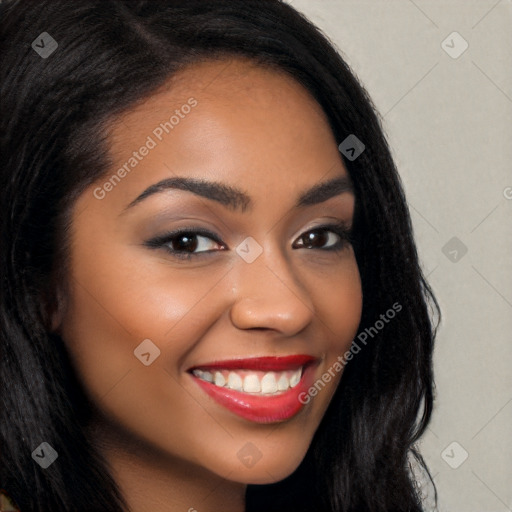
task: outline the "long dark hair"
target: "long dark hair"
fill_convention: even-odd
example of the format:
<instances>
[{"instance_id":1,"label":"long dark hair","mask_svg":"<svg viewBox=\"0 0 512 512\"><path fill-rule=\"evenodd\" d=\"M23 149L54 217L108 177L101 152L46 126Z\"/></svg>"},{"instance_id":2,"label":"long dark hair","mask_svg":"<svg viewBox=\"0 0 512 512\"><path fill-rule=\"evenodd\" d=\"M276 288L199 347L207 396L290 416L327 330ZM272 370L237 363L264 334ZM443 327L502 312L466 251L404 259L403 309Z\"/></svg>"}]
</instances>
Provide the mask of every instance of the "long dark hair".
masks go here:
<instances>
[{"instance_id":1,"label":"long dark hair","mask_svg":"<svg viewBox=\"0 0 512 512\"><path fill-rule=\"evenodd\" d=\"M408 464L411 453L424 465L414 446L429 422L433 404L432 354L438 305L420 269L404 194L379 120L368 94L326 37L298 12L279 0L39 0L9 0L0 6L0 121L1 125L0 208L0 266L3 275L0 290L0 411L0 487L8 490L23 512L96 511L122 511L127 507L105 461L92 445L85 431L92 410L60 336L50 333L49 313L57 300L56 289L65 287L71 208L81 192L107 171L109 160L106 130L109 121L158 89L176 72L200 60L244 56L272 68L284 70L311 92L325 112L338 143L353 134L366 145L357 159L344 158L355 188L354 248L361 275L364 299L360 333L366 332L368 341L346 366L342 379L303 462L291 476L276 484L247 487L247 512L350 511L422 511L421 504ZM58 449L58 461L43 471L30 455L43 441ZM59 44L54 53L45 59L30 45L45 31ZM395 303L402 307L396 318L377 329L376 323Z\"/></svg>"}]
</instances>

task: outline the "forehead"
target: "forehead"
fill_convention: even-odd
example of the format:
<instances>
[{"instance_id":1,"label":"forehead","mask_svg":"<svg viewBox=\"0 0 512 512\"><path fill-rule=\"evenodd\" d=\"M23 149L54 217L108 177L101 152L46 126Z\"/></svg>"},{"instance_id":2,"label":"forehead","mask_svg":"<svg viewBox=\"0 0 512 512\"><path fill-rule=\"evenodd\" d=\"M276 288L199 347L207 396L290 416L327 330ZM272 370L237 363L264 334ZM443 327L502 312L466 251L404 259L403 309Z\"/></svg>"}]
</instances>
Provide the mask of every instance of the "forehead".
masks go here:
<instances>
[{"instance_id":1,"label":"forehead","mask_svg":"<svg viewBox=\"0 0 512 512\"><path fill-rule=\"evenodd\" d=\"M308 107L308 114L310 109L325 119L323 111L308 91L284 70L261 64L246 58L238 57L234 58L222 58L200 62L189 65L169 78L159 89L139 103L135 108L131 108L122 118L124 122L139 121L141 115L146 117L152 112L156 115L163 107L178 108L192 95L212 107L242 109L261 109L268 115L270 109L275 109L277 104L281 104L283 108L290 108L299 103L301 108Z\"/></svg>"},{"instance_id":2,"label":"forehead","mask_svg":"<svg viewBox=\"0 0 512 512\"><path fill-rule=\"evenodd\" d=\"M272 190L285 190L294 198L303 190L320 181L326 181L334 176L347 174L325 114L320 106L305 88L284 72L262 67L244 58L204 62L191 66L177 74L155 93L117 119L112 125L110 133L110 150L113 164L111 173L129 161L136 166L125 165L126 176L111 196L121 197L125 203L129 202L144 188L162 179L180 175L226 182L249 191L251 196L261 196L269 200ZM151 147L143 156L133 154L144 147Z\"/></svg>"},{"instance_id":3,"label":"forehead","mask_svg":"<svg viewBox=\"0 0 512 512\"><path fill-rule=\"evenodd\" d=\"M169 119L187 104L190 98L194 98L199 106L193 109L191 119L200 121L205 125L213 124L220 129L225 124L230 124L246 132L250 130L253 137L261 126L270 134L271 125L276 125L274 132L286 125L286 133L300 141L300 137L315 138L332 138L325 113L309 92L292 77L283 71L264 67L250 60L237 58L226 60L208 61L192 65L175 75L153 94L114 122L111 139L114 152L118 145L131 141L137 142L139 132L152 133L155 127ZM165 142L172 142L183 128L184 122L180 128L172 129L172 137L165 137ZM260 131L259 140L270 145L272 137L263 137L265 133ZM283 142L283 137L279 137L278 142ZM206 125L203 134L208 131Z\"/></svg>"}]
</instances>

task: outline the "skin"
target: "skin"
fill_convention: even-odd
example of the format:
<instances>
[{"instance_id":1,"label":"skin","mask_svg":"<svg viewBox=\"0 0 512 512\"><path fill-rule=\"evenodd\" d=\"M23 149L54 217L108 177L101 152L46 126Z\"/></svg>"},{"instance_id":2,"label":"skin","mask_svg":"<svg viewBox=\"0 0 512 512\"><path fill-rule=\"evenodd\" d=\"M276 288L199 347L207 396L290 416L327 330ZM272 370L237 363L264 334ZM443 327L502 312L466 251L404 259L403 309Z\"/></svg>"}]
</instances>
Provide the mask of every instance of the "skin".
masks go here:
<instances>
[{"instance_id":1,"label":"skin","mask_svg":"<svg viewBox=\"0 0 512 512\"><path fill-rule=\"evenodd\" d=\"M310 354L320 359L315 371L316 380L350 347L361 318L362 298L360 276L352 247L347 243L338 252L322 249L337 242L339 235L314 231L319 248L310 248L304 235L323 224L342 221L351 226L355 196L348 191L316 205L294 208L298 195L317 184L347 173L324 112L304 88L286 75L239 59L200 63L179 73L160 90L112 123L110 141L112 163L107 179L144 143L154 129L194 96L198 103L182 120L148 153L102 200L94 197L94 189L106 182L102 178L79 197L73 211L69 288L53 318L54 329L62 335L97 411L90 433L108 462L131 509L136 512L205 511L243 512L246 484L277 482L292 473L302 460L342 375L338 373L294 418L262 425L243 419L211 400L197 385L186 369L209 361L275 355ZM126 206L151 185L175 175L218 181L244 190L252 200L251 208L234 210L185 190L169 190L154 194L125 211ZM143 245L150 239L180 227L204 227L218 235L223 245L204 237L196 251L210 250L187 260L175 257L163 247L154 249ZM146 367L134 355L135 348L148 338L160 349L160 356ZM264 249L261 255L249 264L234 250L249 235ZM244 466L236 453L249 442L256 446L262 457L253 467Z\"/></svg>"}]
</instances>

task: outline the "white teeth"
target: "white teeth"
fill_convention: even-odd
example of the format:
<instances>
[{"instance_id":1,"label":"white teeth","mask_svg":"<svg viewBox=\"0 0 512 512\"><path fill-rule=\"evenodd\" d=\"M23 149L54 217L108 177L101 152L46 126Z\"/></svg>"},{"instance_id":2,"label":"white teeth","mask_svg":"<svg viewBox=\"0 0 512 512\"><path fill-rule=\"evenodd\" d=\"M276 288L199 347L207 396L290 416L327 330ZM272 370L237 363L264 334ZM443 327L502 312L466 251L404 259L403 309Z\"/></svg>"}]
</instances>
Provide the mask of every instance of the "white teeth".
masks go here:
<instances>
[{"instance_id":1,"label":"white teeth","mask_svg":"<svg viewBox=\"0 0 512 512\"><path fill-rule=\"evenodd\" d=\"M243 389L242 378L237 374L233 372L230 372L228 376L227 387L234 390L240 391Z\"/></svg>"},{"instance_id":2,"label":"white teeth","mask_svg":"<svg viewBox=\"0 0 512 512\"><path fill-rule=\"evenodd\" d=\"M289 382L288 378L284 375L283 376L282 374L277 383L277 388L279 391L283 391L287 390L289 386Z\"/></svg>"},{"instance_id":3,"label":"white teeth","mask_svg":"<svg viewBox=\"0 0 512 512\"><path fill-rule=\"evenodd\" d=\"M219 372L215 372L214 381L215 385L222 387L225 385L226 381L223 375Z\"/></svg>"},{"instance_id":4,"label":"white teeth","mask_svg":"<svg viewBox=\"0 0 512 512\"><path fill-rule=\"evenodd\" d=\"M208 371L204 371L199 369L196 369L192 371L194 375L208 382L213 383L214 379L212 374Z\"/></svg>"},{"instance_id":5,"label":"white teeth","mask_svg":"<svg viewBox=\"0 0 512 512\"><path fill-rule=\"evenodd\" d=\"M294 387L299 383L301 376L302 369L300 368L291 376L289 381L290 383L290 387Z\"/></svg>"},{"instance_id":6,"label":"white teeth","mask_svg":"<svg viewBox=\"0 0 512 512\"><path fill-rule=\"evenodd\" d=\"M257 376L253 374L254 375L247 375L244 379L243 386L243 390L246 392L254 393L259 392L261 391L260 382Z\"/></svg>"},{"instance_id":7,"label":"white teeth","mask_svg":"<svg viewBox=\"0 0 512 512\"><path fill-rule=\"evenodd\" d=\"M277 385L275 374L271 372L269 372L264 375L261 381L261 391L264 393L274 393L278 390Z\"/></svg>"},{"instance_id":8,"label":"white teeth","mask_svg":"<svg viewBox=\"0 0 512 512\"><path fill-rule=\"evenodd\" d=\"M264 373L261 371L252 372L244 369L232 371L227 370L211 371L196 369L193 370L193 374L197 377L210 383L214 383L217 386L248 393L258 393L266 395L278 394L298 385L302 376L302 367L295 371L269 372Z\"/></svg>"}]
</instances>

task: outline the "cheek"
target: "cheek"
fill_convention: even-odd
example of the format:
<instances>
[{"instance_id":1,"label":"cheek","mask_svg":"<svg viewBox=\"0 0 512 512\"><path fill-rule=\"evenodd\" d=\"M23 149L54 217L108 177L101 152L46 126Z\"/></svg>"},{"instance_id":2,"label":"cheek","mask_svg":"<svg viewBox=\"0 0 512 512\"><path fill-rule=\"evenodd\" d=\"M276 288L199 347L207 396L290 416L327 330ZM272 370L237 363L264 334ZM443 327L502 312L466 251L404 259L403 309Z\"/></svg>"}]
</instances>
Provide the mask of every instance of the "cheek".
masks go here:
<instances>
[{"instance_id":1,"label":"cheek","mask_svg":"<svg viewBox=\"0 0 512 512\"><path fill-rule=\"evenodd\" d=\"M362 289L360 275L355 257L352 252L336 270L321 276L317 275L315 280L310 282L309 285L318 318L318 324L324 336L318 342L323 351L324 359L313 384L301 399L311 403L314 416L320 421L323 416L340 381L346 364L345 353L350 350L353 340L357 333L362 313Z\"/></svg>"},{"instance_id":2,"label":"cheek","mask_svg":"<svg viewBox=\"0 0 512 512\"><path fill-rule=\"evenodd\" d=\"M183 440L200 438L202 427L209 419L200 403L192 400L186 391L182 366L187 356L225 307L226 294L216 285L222 278L223 272L211 272L198 280L188 272L172 271L162 262L134 265L120 257L100 266L92 262L78 267L73 280L72 299L62 326L62 335L68 346L81 380L91 399L107 417L117 424L156 445L163 443L168 451L200 461L200 456ZM219 445L226 442L226 432L215 423L210 428L212 437ZM144 353L149 352L150 364L146 366L134 353L144 340Z\"/></svg>"},{"instance_id":3,"label":"cheek","mask_svg":"<svg viewBox=\"0 0 512 512\"><path fill-rule=\"evenodd\" d=\"M173 372L207 327L212 317L225 306L221 295L215 293L215 287L223 273L201 273L201 279L195 279L192 271L170 270L168 264L157 259L147 263L140 259L136 265L125 249L119 252L117 257L103 258L101 253L78 262L72 281L71 299L62 324L62 334L67 343L87 386L97 398L101 397L120 381L127 372L146 368L134 353L143 341L149 339L156 348L149 344L151 361L160 350L159 355L150 366L166 368ZM214 302L209 295L216 295ZM205 299L209 306L205 310Z\"/></svg>"},{"instance_id":4,"label":"cheek","mask_svg":"<svg viewBox=\"0 0 512 512\"><path fill-rule=\"evenodd\" d=\"M325 291L319 299L322 303L325 314L323 320L331 335L329 344L326 350L326 358L323 377L327 387L331 389L331 394L333 394L341 378L344 368L340 363L340 356L345 361L344 355L350 348L357 333L361 318L363 302L361 280L355 257L351 257L346 263L343 271L338 277L332 276L329 282L329 286L325 286Z\"/></svg>"},{"instance_id":5,"label":"cheek","mask_svg":"<svg viewBox=\"0 0 512 512\"><path fill-rule=\"evenodd\" d=\"M362 311L362 289L360 275L355 257L352 252L338 269L324 274L315 284L311 283L310 287L314 295L313 299L317 313L327 332L330 342L328 351L341 352L348 348L357 331L360 322Z\"/></svg>"}]
</instances>

